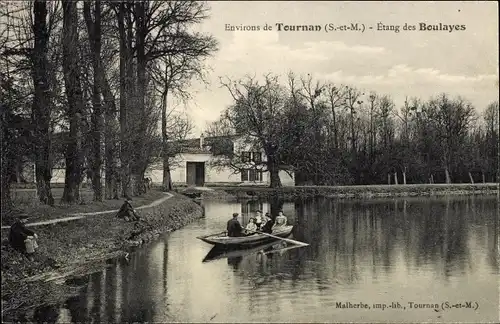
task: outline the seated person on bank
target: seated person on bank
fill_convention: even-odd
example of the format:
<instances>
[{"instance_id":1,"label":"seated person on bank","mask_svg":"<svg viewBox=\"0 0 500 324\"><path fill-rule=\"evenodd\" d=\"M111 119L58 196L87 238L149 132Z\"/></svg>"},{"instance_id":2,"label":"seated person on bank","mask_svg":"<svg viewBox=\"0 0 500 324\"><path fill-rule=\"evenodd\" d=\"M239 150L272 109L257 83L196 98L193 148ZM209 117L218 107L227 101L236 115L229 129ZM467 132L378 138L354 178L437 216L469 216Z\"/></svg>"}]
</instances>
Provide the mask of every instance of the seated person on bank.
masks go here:
<instances>
[{"instance_id":1,"label":"seated person on bank","mask_svg":"<svg viewBox=\"0 0 500 324\"><path fill-rule=\"evenodd\" d=\"M269 218L269 213L266 213L266 214L263 219L263 224L261 227L261 232L267 233L270 234L272 233L272 230L274 223L270 217Z\"/></svg>"},{"instance_id":2,"label":"seated person on bank","mask_svg":"<svg viewBox=\"0 0 500 324\"><path fill-rule=\"evenodd\" d=\"M255 234L255 231L257 231L257 227L255 218L250 218L250 220L245 229L246 236L247 235L251 235Z\"/></svg>"},{"instance_id":3,"label":"seated person on bank","mask_svg":"<svg viewBox=\"0 0 500 324\"><path fill-rule=\"evenodd\" d=\"M136 221L140 219L139 215L137 214L135 210L132 206L129 200L125 200L116 215L116 217L120 218L124 218L127 221L132 220Z\"/></svg>"},{"instance_id":4,"label":"seated person on bank","mask_svg":"<svg viewBox=\"0 0 500 324\"><path fill-rule=\"evenodd\" d=\"M275 222L273 228L285 226L287 225L287 219L284 215L282 211L281 210L275 220Z\"/></svg>"},{"instance_id":5,"label":"seated person on bank","mask_svg":"<svg viewBox=\"0 0 500 324\"><path fill-rule=\"evenodd\" d=\"M239 214L237 213L233 213L232 218L227 223L227 235L230 237L234 237L243 236L243 229L237 218Z\"/></svg>"},{"instance_id":6,"label":"seated person on bank","mask_svg":"<svg viewBox=\"0 0 500 324\"><path fill-rule=\"evenodd\" d=\"M15 249L22 253L26 253L29 259L33 259L33 255L35 251L38 247L36 240L38 237L36 233L25 226L27 222L28 218L17 219L10 229L9 240L10 245Z\"/></svg>"}]
</instances>

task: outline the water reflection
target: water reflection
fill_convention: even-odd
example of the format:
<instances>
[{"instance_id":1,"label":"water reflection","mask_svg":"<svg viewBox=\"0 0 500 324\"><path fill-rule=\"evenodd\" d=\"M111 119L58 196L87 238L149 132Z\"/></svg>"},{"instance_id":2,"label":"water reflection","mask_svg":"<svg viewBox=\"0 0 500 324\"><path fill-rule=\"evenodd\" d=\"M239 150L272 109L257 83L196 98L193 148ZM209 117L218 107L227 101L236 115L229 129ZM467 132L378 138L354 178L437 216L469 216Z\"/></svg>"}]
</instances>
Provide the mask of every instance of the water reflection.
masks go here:
<instances>
[{"instance_id":1,"label":"water reflection","mask_svg":"<svg viewBox=\"0 0 500 324\"><path fill-rule=\"evenodd\" d=\"M302 247L302 246L291 243L288 243L284 241L275 240L267 243L248 247L240 248L235 248L215 246L208 252L203 259L202 262L209 262L220 259L224 258L228 258L228 264L239 263L241 262L243 256L258 255L267 255L272 256L272 254L278 253L281 255L286 251Z\"/></svg>"},{"instance_id":2,"label":"water reflection","mask_svg":"<svg viewBox=\"0 0 500 324\"><path fill-rule=\"evenodd\" d=\"M237 256L239 257L231 257L227 258L227 261L228 265L233 266L231 267L235 270L238 270L240 264L243 259L241 256Z\"/></svg>"},{"instance_id":3,"label":"water reflection","mask_svg":"<svg viewBox=\"0 0 500 324\"><path fill-rule=\"evenodd\" d=\"M129 262L125 260L117 260L109 267L100 272L92 274L88 285L79 296L73 297L68 300L62 310L68 312L71 321L84 322L92 321L101 322L144 321L145 318L152 319L156 318L163 319L168 318L165 307L167 303L166 294L167 282L166 278L168 262L168 251L166 242L160 241L149 249L137 251ZM137 280L140 278L147 278L147 280Z\"/></svg>"},{"instance_id":4,"label":"water reflection","mask_svg":"<svg viewBox=\"0 0 500 324\"><path fill-rule=\"evenodd\" d=\"M290 223L294 224L294 239L310 243L309 247L295 248L283 242L272 242L255 250L233 253L210 250L211 246L195 238L201 235L222 231L232 212L242 213L241 223L256 210L271 211L271 204L257 201L239 203L205 202L206 217L133 254L129 263L121 260L101 272L92 275L87 288L77 297L69 300L59 312L59 320L119 322L130 321L231 322L366 322L367 317L372 321L421 322L481 322L498 320L498 222L495 199L486 197L455 197L438 199L398 199L355 201L337 201L330 199L313 199L302 201L278 203L278 209L283 209ZM477 301L480 305L479 311L459 310L438 313L431 310L408 310L362 311L336 308L336 303L348 301L371 303L460 301L456 298Z\"/></svg>"},{"instance_id":5,"label":"water reflection","mask_svg":"<svg viewBox=\"0 0 500 324\"><path fill-rule=\"evenodd\" d=\"M335 202L325 199L320 199L296 203L298 222L299 226L293 236L311 243L311 249L308 249L306 258L327 264L340 264L342 269L352 277L359 277L357 265L369 263L373 266L372 271L376 274L377 268L387 274L395 270L394 264L398 259L398 253L403 252L407 267L420 267L431 266L445 278L465 271L467 266L472 266L473 253L477 254L481 248L488 252L490 271L497 272L496 261L498 257L495 243L499 234L495 230L497 219L494 215L495 207L490 200L490 210L483 209L483 213L475 213L475 218L469 218L470 209L466 208L469 200L448 199L424 203L420 200L394 200L391 205L385 201L359 202ZM483 207L487 201L481 201Z\"/></svg>"}]
</instances>

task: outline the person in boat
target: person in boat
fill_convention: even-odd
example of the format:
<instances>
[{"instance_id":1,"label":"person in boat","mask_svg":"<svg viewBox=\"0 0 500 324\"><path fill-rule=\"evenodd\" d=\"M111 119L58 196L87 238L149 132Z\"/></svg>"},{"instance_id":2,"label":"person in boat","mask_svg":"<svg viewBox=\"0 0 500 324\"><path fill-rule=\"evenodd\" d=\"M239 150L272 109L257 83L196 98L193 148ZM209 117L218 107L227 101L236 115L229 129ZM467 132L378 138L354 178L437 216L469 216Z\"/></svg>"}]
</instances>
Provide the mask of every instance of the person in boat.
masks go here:
<instances>
[{"instance_id":1,"label":"person in boat","mask_svg":"<svg viewBox=\"0 0 500 324\"><path fill-rule=\"evenodd\" d=\"M265 233L271 234L274 223L270 217L269 213L266 213L266 214L263 219L263 224L261 227L261 231Z\"/></svg>"},{"instance_id":2,"label":"person in boat","mask_svg":"<svg viewBox=\"0 0 500 324\"><path fill-rule=\"evenodd\" d=\"M245 229L246 235L253 235L257 229L256 221L255 218L250 218L250 220Z\"/></svg>"},{"instance_id":3,"label":"person in boat","mask_svg":"<svg viewBox=\"0 0 500 324\"><path fill-rule=\"evenodd\" d=\"M261 227L263 222L262 212L259 209L256 213L256 217L255 218L257 228L259 231Z\"/></svg>"},{"instance_id":4,"label":"person in boat","mask_svg":"<svg viewBox=\"0 0 500 324\"><path fill-rule=\"evenodd\" d=\"M25 226L28 220L27 218L20 218L22 219L17 219L10 229L9 238L9 242L12 247L22 253L26 254L29 260L33 260L33 256L38 246L36 241L38 237L36 233Z\"/></svg>"},{"instance_id":5,"label":"person in boat","mask_svg":"<svg viewBox=\"0 0 500 324\"><path fill-rule=\"evenodd\" d=\"M287 219L284 215L282 211L281 210L275 220L275 222L273 228L286 226L287 224Z\"/></svg>"},{"instance_id":6,"label":"person in boat","mask_svg":"<svg viewBox=\"0 0 500 324\"><path fill-rule=\"evenodd\" d=\"M233 213L232 218L227 223L227 233L229 237L234 237L243 236L243 229L237 218L240 215L237 213Z\"/></svg>"}]
</instances>

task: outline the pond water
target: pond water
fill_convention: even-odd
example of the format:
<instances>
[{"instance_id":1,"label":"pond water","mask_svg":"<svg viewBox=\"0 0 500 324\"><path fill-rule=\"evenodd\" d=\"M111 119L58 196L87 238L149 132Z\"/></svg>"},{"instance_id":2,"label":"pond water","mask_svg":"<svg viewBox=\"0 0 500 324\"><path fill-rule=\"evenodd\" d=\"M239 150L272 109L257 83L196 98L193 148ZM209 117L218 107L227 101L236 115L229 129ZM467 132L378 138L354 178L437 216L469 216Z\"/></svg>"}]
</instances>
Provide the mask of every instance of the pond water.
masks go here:
<instances>
[{"instance_id":1,"label":"pond water","mask_svg":"<svg viewBox=\"0 0 500 324\"><path fill-rule=\"evenodd\" d=\"M311 245L297 248L283 242L266 247L264 253L252 252L242 255L202 262L212 247L195 237L224 230L226 222L233 212L243 213L244 224L256 209L269 210L269 204L255 201L235 203L204 202L205 217L133 253L129 261L119 260L100 272L91 275L87 286L80 294L52 312L59 322L79 321L108 322L140 321L161 322L460 322L495 322L499 321L498 256L498 224L496 197L452 197L448 198L419 198L343 201L320 198L290 203L274 202L272 208L282 208L290 223L296 224L293 237ZM462 308L443 308L461 303ZM342 308L350 303L358 308Z\"/></svg>"}]
</instances>

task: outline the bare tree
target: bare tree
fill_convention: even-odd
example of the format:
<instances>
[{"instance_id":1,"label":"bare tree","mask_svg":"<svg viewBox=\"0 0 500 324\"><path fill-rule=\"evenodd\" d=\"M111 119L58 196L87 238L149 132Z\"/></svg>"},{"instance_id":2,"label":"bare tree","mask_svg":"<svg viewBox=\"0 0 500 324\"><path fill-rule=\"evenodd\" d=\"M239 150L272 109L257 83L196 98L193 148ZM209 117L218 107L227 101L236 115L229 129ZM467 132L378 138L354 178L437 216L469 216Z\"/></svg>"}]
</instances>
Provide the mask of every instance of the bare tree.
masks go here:
<instances>
[{"instance_id":1,"label":"bare tree","mask_svg":"<svg viewBox=\"0 0 500 324\"><path fill-rule=\"evenodd\" d=\"M350 129L351 155L352 153L353 157L356 153L357 148L356 143L356 138L357 138L355 130L355 124L357 112L357 108L363 103L360 98L363 94L358 90L352 87L348 87L346 91L346 95L345 106L349 113Z\"/></svg>"},{"instance_id":2,"label":"bare tree","mask_svg":"<svg viewBox=\"0 0 500 324\"><path fill-rule=\"evenodd\" d=\"M62 1L64 15L63 22L63 65L66 94L68 102L69 136L66 151L66 163L65 184L62 201L69 203L74 203L80 200L79 186L81 182L81 177L83 160L82 153L82 121L84 108L78 47L79 41L77 24L78 20L77 3L69 0Z\"/></svg>"},{"instance_id":3,"label":"bare tree","mask_svg":"<svg viewBox=\"0 0 500 324\"><path fill-rule=\"evenodd\" d=\"M474 109L470 104L459 97L454 100L449 99L446 94L441 94L440 96L429 101L427 105L428 110L433 122L438 137L437 139L441 145L442 151L441 157L442 161L442 165L445 172L446 183L451 183L450 169L453 163L458 162L458 158L462 144L464 143L465 137L474 119Z\"/></svg>"},{"instance_id":4,"label":"bare tree","mask_svg":"<svg viewBox=\"0 0 500 324\"><path fill-rule=\"evenodd\" d=\"M332 84L327 84L327 91L328 101L332 114L333 141L335 150L339 150L338 126L337 123L338 116L337 118L337 109L345 105L345 99L346 91L345 93L346 87L344 86L336 86Z\"/></svg>"},{"instance_id":5,"label":"bare tree","mask_svg":"<svg viewBox=\"0 0 500 324\"><path fill-rule=\"evenodd\" d=\"M148 150L144 142L148 120L145 118L146 82L151 67L163 66L157 61L164 58L171 63L188 62L181 64L181 69L174 68L174 74L177 79L181 76L184 81L190 78L196 61L211 54L215 48L216 42L212 37L190 32L189 27L202 21L207 17L208 8L204 3L180 1L162 2L140 2L115 4L115 9L117 13L120 36L122 88L120 110L122 134L130 134L131 127L135 128L130 139L122 138L122 162L124 178L121 183L125 188L130 188L133 194L141 194L143 175L148 159L143 149ZM162 87L168 86L170 91L174 91L175 87L179 87L179 81L173 80L171 72L161 73ZM166 73L172 79L165 82ZM168 97L169 92L162 90L163 95ZM165 111L168 100L163 100ZM128 179L127 173L131 175L130 186Z\"/></svg>"},{"instance_id":6,"label":"bare tree","mask_svg":"<svg viewBox=\"0 0 500 324\"><path fill-rule=\"evenodd\" d=\"M92 144L92 151L93 155L91 163L92 177L92 182L94 193L94 201L102 201L103 197L101 177L101 169L103 161L101 150L102 137L104 122L103 111L101 101L101 95L104 91L104 72L101 60L101 0L96 0L94 6L93 21L91 13L91 5L89 1L84 2L83 12L87 28L89 42L92 55L93 84L92 93L92 97L93 111L91 116L92 124L92 130L91 134Z\"/></svg>"},{"instance_id":7,"label":"bare tree","mask_svg":"<svg viewBox=\"0 0 500 324\"><path fill-rule=\"evenodd\" d=\"M226 121L240 138L243 151L247 148L257 150L263 149L267 160L251 163L252 167L269 172L270 180L270 187L275 188L281 187L281 182L278 171L287 169L283 162L282 155L289 151L289 133L285 123L287 108L287 91L279 85L278 76L264 75L264 81L260 83L253 78L249 77L238 82L226 81L221 80L222 85L228 90L234 100L234 104L227 108L223 116ZM251 167L243 156L238 160L237 155L233 154L231 165L234 169Z\"/></svg>"},{"instance_id":8,"label":"bare tree","mask_svg":"<svg viewBox=\"0 0 500 324\"><path fill-rule=\"evenodd\" d=\"M117 20L119 35L119 54L120 60L119 64L120 76L120 95L119 108L120 138L120 158L121 168L120 173L121 195L127 198L130 198L130 147L128 135L129 133L128 120L128 116L130 108L133 103L133 99L131 83L132 73L132 53L131 42L127 41L130 36L127 31L131 29L127 26L131 26L130 20L125 17L130 15L125 2L114 3L114 8L117 16Z\"/></svg>"},{"instance_id":9,"label":"bare tree","mask_svg":"<svg viewBox=\"0 0 500 324\"><path fill-rule=\"evenodd\" d=\"M486 130L486 153L485 157L487 161L488 169L495 170L495 165L494 161L497 160L497 177L496 179L499 183L500 171L500 164L498 164L500 160L500 150L499 146L500 138L499 128L500 122L500 110L498 101L494 101L487 106L483 116L485 124Z\"/></svg>"},{"instance_id":10,"label":"bare tree","mask_svg":"<svg viewBox=\"0 0 500 324\"><path fill-rule=\"evenodd\" d=\"M48 66L47 58L49 35L47 25L47 1L37 0L33 4L34 16L34 22L33 26L34 36L33 61L33 81L35 89L33 102L32 119L34 130L35 156L37 191L40 201L45 204L52 205L54 204L50 186L51 175L50 154L50 140L49 133L51 106L49 99Z\"/></svg>"},{"instance_id":11,"label":"bare tree","mask_svg":"<svg viewBox=\"0 0 500 324\"><path fill-rule=\"evenodd\" d=\"M153 71L153 77L160 86L160 90L162 94L162 137L163 145L162 149L163 163L163 186L164 190L172 190L172 184L170 172L169 151L172 151L169 147L170 141L169 130L167 126L170 113L168 109L169 96L172 95L177 97L184 101L188 100L190 96L186 89L194 78L206 83L204 76L204 68L203 61L217 49L217 44L212 37L201 37L192 39L192 47L198 51L192 49L191 54L186 53L170 54L165 55L158 63L159 66ZM173 121L175 126L181 126L176 123L181 120L177 119ZM174 127L176 134L178 129Z\"/></svg>"},{"instance_id":12,"label":"bare tree","mask_svg":"<svg viewBox=\"0 0 500 324\"><path fill-rule=\"evenodd\" d=\"M164 170L165 168L165 161L164 157L167 156L167 164L169 171L180 166L181 160L179 153L182 153L182 141L186 139L193 131L194 127L189 117L186 113L179 112L175 109L169 109L166 121L167 121L166 130L168 141L167 146L163 141L164 139L162 131L162 139L158 151L162 154L158 157L161 159L161 164ZM169 172L167 175L169 178L167 183L167 187L173 183ZM165 178L165 170L163 175ZM168 188L164 188L164 190L168 190Z\"/></svg>"}]
</instances>

